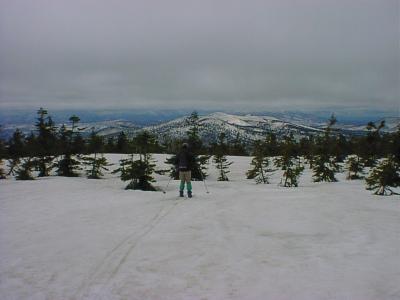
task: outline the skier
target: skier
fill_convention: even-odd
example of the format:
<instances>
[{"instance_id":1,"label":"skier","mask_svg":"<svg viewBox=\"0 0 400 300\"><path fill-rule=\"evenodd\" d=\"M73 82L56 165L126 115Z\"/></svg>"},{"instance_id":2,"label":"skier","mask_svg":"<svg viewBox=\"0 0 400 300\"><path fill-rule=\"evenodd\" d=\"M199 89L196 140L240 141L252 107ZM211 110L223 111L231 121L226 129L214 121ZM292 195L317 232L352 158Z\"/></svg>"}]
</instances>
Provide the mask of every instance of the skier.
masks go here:
<instances>
[{"instance_id":1,"label":"skier","mask_svg":"<svg viewBox=\"0 0 400 300\"><path fill-rule=\"evenodd\" d=\"M176 155L175 164L176 169L179 173L180 184L180 188L179 193L180 197L184 197L184 188L186 183L188 197L191 198L192 196L191 173L192 170L195 165L195 159L193 153L189 152L189 148L187 143L183 143L182 146L181 151Z\"/></svg>"}]
</instances>

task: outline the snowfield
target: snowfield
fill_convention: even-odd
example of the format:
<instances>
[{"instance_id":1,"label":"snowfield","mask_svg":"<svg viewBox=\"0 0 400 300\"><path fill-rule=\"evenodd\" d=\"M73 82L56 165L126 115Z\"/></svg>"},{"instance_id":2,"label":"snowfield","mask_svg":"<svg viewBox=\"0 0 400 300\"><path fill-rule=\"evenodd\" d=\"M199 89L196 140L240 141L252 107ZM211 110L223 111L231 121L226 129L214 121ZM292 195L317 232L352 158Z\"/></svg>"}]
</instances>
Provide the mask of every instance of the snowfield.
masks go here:
<instances>
[{"instance_id":1,"label":"snowfield","mask_svg":"<svg viewBox=\"0 0 400 300\"><path fill-rule=\"evenodd\" d=\"M103 180L91 180L84 177L76 178L48 177L26 182L9 179L0 181L0 299L200 299L273 299L333 299L370 300L400 299L400 196L378 197L365 190L364 181L345 181L345 173L339 174L337 183L313 183L309 169L300 177L300 188L284 188L277 185L281 174L278 170L267 186L244 178L250 162L249 157L228 157L235 162L231 167L230 182L217 182L215 169L210 167L211 176L207 179L208 195L202 182L194 182L194 199L177 198L178 181L171 181L166 193L123 190L126 184L115 175L107 174ZM156 186L165 188L169 177L158 175ZM160 169L167 155L155 155ZM108 158L115 163L123 156L110 154Z\"/></svg>"}]
</instances>

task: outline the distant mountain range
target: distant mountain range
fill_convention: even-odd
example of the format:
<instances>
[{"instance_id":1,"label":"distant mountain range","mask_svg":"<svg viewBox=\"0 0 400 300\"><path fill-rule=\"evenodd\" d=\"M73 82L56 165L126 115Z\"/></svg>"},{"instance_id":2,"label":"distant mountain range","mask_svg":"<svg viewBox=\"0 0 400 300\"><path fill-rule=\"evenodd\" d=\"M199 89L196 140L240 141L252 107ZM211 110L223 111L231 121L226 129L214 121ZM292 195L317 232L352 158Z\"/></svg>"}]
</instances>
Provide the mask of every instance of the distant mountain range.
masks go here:
<instances>
[{"instance_id":1,"label":"distant mountain range","mask_svg":"<svg viewBox=\"0 0 400 300\"><path fill-rule=\"evenodd\" d=\"M243 140L247 142L259 139L264 138L267 132L271 131L279 136L283 136L291 133L297 138L322 133L326 125L327 121L319 117L296 113L283 113L259 116L253 114L245 115L229 114L221 112L210 113L199 117L199 133L202 138L207 141L214 141L221 132L224 132L229 140L233 140L238 136ZM124 132L130 137L134 136L139 130L147 130L155 135L161 140L168 138L184 138L190 126L187 124L187 117L179 117L169 121L163 121L153 125L143 125L124 120L114 120L80 123L83 135L88 135L92 130L101 136L110 137L116 137L120 132ZM349 123L345 124L339 122L335 125L335 129L346 135L359 135L365 133L366 124L361 125L357 123L353 124ZM9 138L17 128L27 133L35 129L33 124L8 124L2 127L1 134L2 138ZM400 117L389 117L385 118L386 124L385 131L395 131L400 122Z\"/></svg>"}]
</instances>

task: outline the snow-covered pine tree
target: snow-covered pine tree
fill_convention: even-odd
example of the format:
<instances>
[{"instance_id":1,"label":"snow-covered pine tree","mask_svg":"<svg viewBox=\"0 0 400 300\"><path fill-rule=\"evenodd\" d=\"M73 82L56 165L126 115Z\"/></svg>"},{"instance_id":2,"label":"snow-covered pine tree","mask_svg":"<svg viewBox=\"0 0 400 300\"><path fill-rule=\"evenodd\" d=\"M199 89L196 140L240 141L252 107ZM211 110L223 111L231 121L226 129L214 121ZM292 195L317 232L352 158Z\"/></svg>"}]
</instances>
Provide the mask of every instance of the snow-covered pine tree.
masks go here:
<instances>
[{"instance_id":1,"label":"snow-covered pine tree","mask_svg":"<svg viewBox=\"0 0 400 300\"><path fill-rule=\"evenodd\" d=\"M334 182L338 180L335 177L335 173L339 171L340 167L336 161L336 159L332 154L333 143L333 139L331 138L332 126L336 123L336 119L334 115L332 115L325 130L324 136L317 138L316 142L315 157L313 167L313 174L314 182L319 182L323 181L330 182Z\"/></svg>"},{"instance_id":2,"label":"snow-covered pine tree","mask_svg":"<svg viewBox=\"0 0 400 300\"><path fill-rule=\"evenodd\" d=\"M125 181L129 181L129 183L126 187L126 189L142 190L147 191L156 191L155 187L150 183L155 182L153 175L155 168L155 164L152 158L151 151L155 144L155 140L153 136L148 133L149 132L144 131L136 136L134 140L139 157L136 161L133 154L131 154L129 159L124 159L120 160L120 167L112 173L120 173L121 180Z\"/></svg>"},{"instance_id":3,"label":"snow-covered pine tree","mask_svg":"<svg viewBox=\"0 0 400 300\"><path fill-rule=\"evenodd\" d=\"M400 187L400 166L395 160L394 156L390 154L390 156L384 159L374 167L372 169L369 175L366 179L367 189L370 190L374 190L374 194L379 195L386 195L399 194L394 192L391 188Z\"/></svg>"},{"instance_id":4,"label":"snow-covered pine tree","mask_svg":"<svg viewBox=\"0 0 400 300\"><path fill-rule=\"evenodd\" d=\"M363 165L359 156L355 155L348 156L346 164L346 165L348 172L346 178L347 179L349 180L360 179L364 178L363 173L363 169L364 169Z\"/></svg>"},{"instance_id":5,"label":"snow-covered pine tree","mask_svg":"<svg viewBox=\"0 0 400 300\"><path fill-rule=\"evenodd\" d=\"M83 164L87 166L86 172L88 179L100 179L103 175L103 171L108 171L108 166L112 166L107 161L102 152L104 147L103 139L99 136L92 130L91 134L89 138L88 145L87 149L89 154L83 157Z\"/></svg>"},{"instance_id":6,"label":"snow-covered pine tree","mask_svg":"<svg viewBox=\"0 0 400 300\"><path fill-rule=\"evenodd\" d=\"M281 181L280 185L286 187L298 187L298 180L300 176L304 169L300 162L297 151L296 143L292 135L285 137L283 142L281 146L281 156L275 159L275 165L281 168L284 172Z\"/></svg>"},{"instance_id":7,"label":"snow-covered pine tree","mask_svg":"<svg viewBox=\"0 0 400 300\"><path fill-rule=\"evenodd\" d=\"M37 122L35 125L37 133L36 144L36 152L37 157L35 160L35 165L39 172L38 176L40 177L49 176L50 171L53 166L52 162L54 158L56 143L56 129L51 117L48 114L47 110L40 108L37 112Z\"/></svg>"},{"instance_id":8,"label":"snow-covered pine tree","mask_svg":"<svg viewBox=\"0 0 400 300\"><path fill-rule=\"evenodd\" d=\"M234 162L228 162L227 157L226 159L226 154L228 147L226 143L225 142L225 134L221 133L218 138L218 142L215 146L215 153L213 158L213 162L215 163L219 173L218 181L229 181L227 175L230 171L229 170L229 166Z\"/></svg>"},{"instance_id":9,"label":"snow-covered pine tree","mask_svg":"<svg viewBox=\"0 0 400 300\"><path fill-rule=\"evenodd\" d=\"M22 163L17 167L19 168L15 170L15 178L18 180L33 180L34 178L32 174L33 170L35 166L35 163L33 159L29 157L30 158L25 158Z\"/></svg>"},{"instance_id":10,"label":"snow-covered pine tree","mask_svg":"<svg viewBox=\"0 0 400 300\"><path fill-rule=\"evenodd\" d=\"M265 147L265 143L261 141L255 141L253 149L253 158L251 164L253 168L249 170L246 174L248 179L254 179L258 185L258 183L262 183L266 184L270 182L269 181L270 173L276 171L270 168L270 160L266 154Z\"/></svg>"},{"instance_id":11,"label":"snow-covered pine tree","mask_svg":"<svg viewBox=\"0 0 400 300\"><path fill-rule=\"evenodd\" d=\"M74 143L73 143L76 133L79 129L77 125L80 120L77 116L73 115L68 119L71 123L71 129L69 129L63 124L60 129L59 147L62 157L56 165L57 170L56 171L58 176L75 177L79 176L78 171L82 170L80 161L75 158Z\"/></svg>"}]
</instances>

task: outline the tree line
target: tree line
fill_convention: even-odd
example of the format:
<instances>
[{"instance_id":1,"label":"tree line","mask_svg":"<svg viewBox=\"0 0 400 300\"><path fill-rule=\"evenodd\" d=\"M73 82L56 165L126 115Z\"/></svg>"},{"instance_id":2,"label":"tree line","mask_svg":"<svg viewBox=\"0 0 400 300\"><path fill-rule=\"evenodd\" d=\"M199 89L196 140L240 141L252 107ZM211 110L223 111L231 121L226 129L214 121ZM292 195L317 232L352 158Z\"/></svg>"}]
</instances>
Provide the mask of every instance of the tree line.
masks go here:
<instances>
[{"instance_id":1,"label":"tree line","mask_svg":"<svg viewBox=\"0 0 400 300\"><path fill-rule=\"evenodd\" d=\"M366 178L367 188L373 189L376 194L386 194L394 192L389 188L399 186L400 146L400 126L396 132L388 133L382 130L386 124L382 121L378 124L371 122L366 125L366 134L347 137L335 129L336 118L332 115L323 134L305 137L298 140L291 134L280 138L272 131L268 132L263 140L245 143L238 134L233 140L228 140L224 132L219 133L217 141L209 143L203 142L199 134L201 126L197 112L193 112L186 120L189 127L186 137L179 139L164 137L163 142L159 142L155 136L145 131L139 132L134 138L129 138L123 131L115 138L98 136L93 129L89 137L83 138L79 117L74 115L69 118L68 123L57 127L46 109L40 108L37 112L35 130L26 137L18 128L8 141L0 140L0 159L8 161L8 172L0 167L0 178L13 174L17 179L33 179L32 171L36 171L39 177L48 176L53 169L58 176L76 177L84 169L88 178L100 178L110 165L103 154L108 153L120 153L131 154L128 159L120 160L120 166L114 172L119 173L122 180L129 181L127 188L150 190L156 190L150 183L154 181L153 172L162 174L169 172L172 178L177 178L177 173L173 165L174 155L165 161L172 166L167 170L155 170L155 165L150 153L176 153L183 142L188 143L196 158L196 164L193 174L193 180L204 180L207 176L207 164L211 158L219 172L218 180L224 181L228 180L229 166L233 163L228 161L227 155L252 155L251 169L247 173L247 179L253 179L258 183L268 183L271 172L280 169L284 170L281 185L287 187L297 187L299 177L302 173L306 164L312 169L314 181L336 181L335 175L345 164L348 180L365 178L365 169L372 170Z\"/></svg>"}]
</instances>

